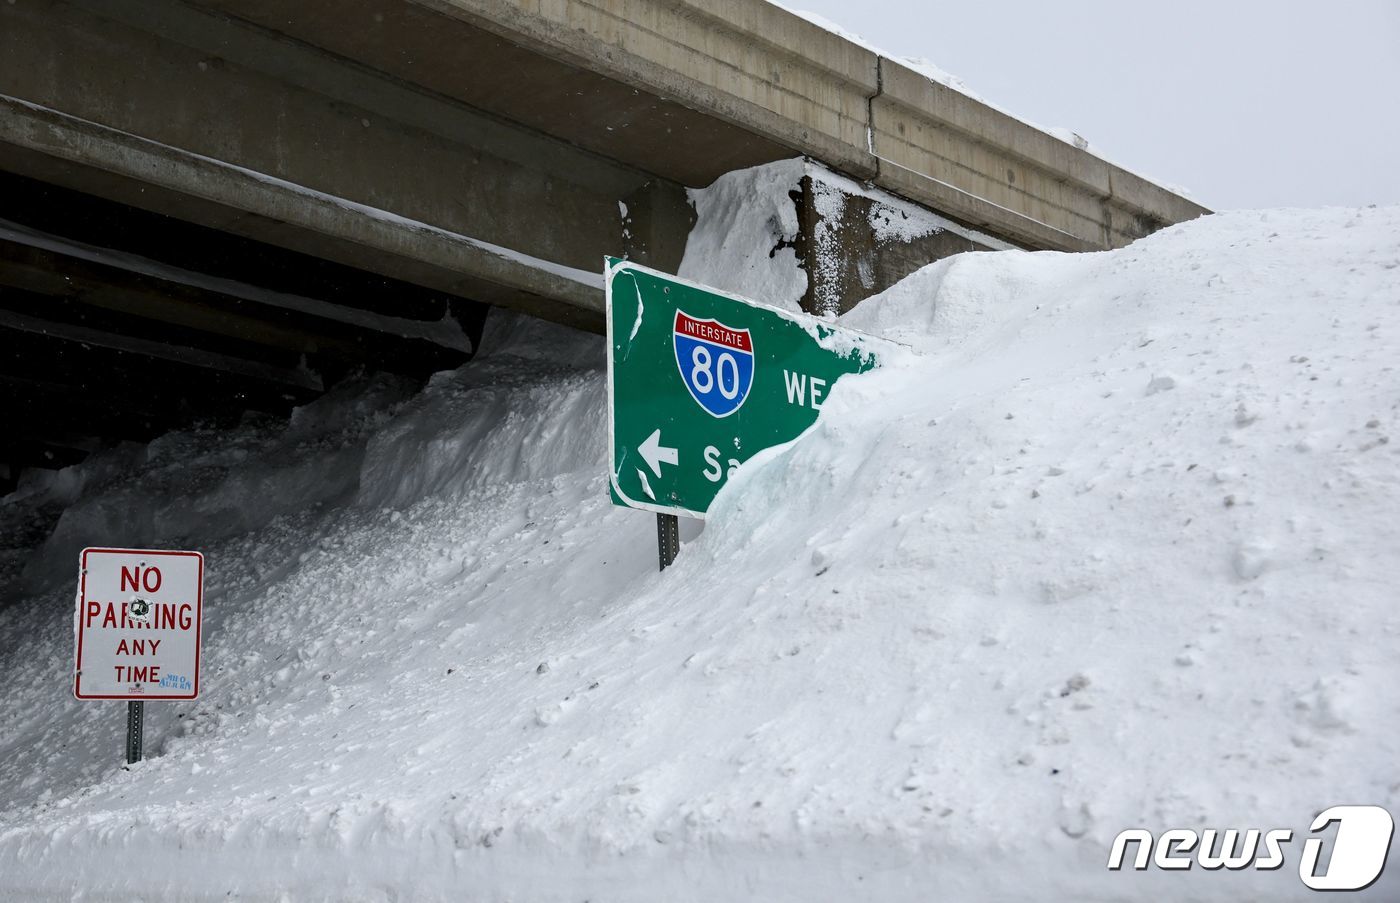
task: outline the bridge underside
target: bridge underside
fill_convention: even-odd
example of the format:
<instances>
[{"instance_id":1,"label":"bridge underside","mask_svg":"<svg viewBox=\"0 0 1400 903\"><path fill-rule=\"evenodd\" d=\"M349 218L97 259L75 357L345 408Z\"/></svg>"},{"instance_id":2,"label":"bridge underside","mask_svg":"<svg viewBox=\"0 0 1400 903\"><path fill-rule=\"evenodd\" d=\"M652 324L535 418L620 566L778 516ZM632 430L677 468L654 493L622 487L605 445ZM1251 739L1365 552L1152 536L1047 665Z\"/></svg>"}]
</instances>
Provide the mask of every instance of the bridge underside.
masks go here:
<instances>
[{"instance_id":1,"label":"bridge underside","mask_svg":"<svg viewBox=\"0 0 1400 903\"><path fill-rule=\"evenodd\" d=\"M792 154L736 128L697 128L699 115L517 47L476 27L406 4L298 3L308 37L341 34L363 44L320 46L265 27L259 20L280 18L284 4L247 5L237 20L222 9L175 2L35 2L0 6L0 414L13 426L0 441L0 493L12 487L24 467L62 467L119 440L147 440L175 426L232 421L249 409L286 412L359 368L423 375L461 363L473 352L487 305L502 305L588 329L600 329L602 256L621 252L674 270L693 218L682 184L702 184L728 169ZM578 139L582 130L609 136L614 128L636 149L609 158ZM663 176L642 166L665 144L674 163ZM541 122L566 125L565 135L544 134ZM625 235L618 202L631 214ZM514 108L516 122L493 111Z\"/></svg>"},{"instance_id":2,"label":"bridge underside","mask_svg":"<svg viewBox=\"0 0 1400 903\"><path fill-rule=\"evenodd\" d=\"M804 154L896 192L1009 243L1070 250L1114 245L1192 213L1062 144L971 115L973 101L938 96L905 69L758 0L581 0L541 5L495 0L25 0L0 5L0 413L19 426L0 442L0 491L26 466L61 467L114 440L145 438L187 422L233 418L245 409L287 410L359 367L422 375L466 360L490 304L597 331L602 327L601 260L619 254L674 273L695 216L685 193L733 170ZM868 197L824 228L807 181L795 199L801 230L795 245L810 279L805 305L836 311L934 257L986 245L945 235L919 245L879 245L867 233ZM835 255L836 266L814 266L818 254ZM919 112L937 106L946 122Z\"/></svg>"},{"instance_id":3,"label":"bridge underside","mask_svg":"<svg viewBox=\"0 0 1400 903\"><path fill-rule=\"evenodd\" d=\"M2 174L0 192L6 203L0 221L0 416L8 427L0 437L0 490L9 490L24 467L62 468L118 441L147 441L170 429L193 425L230 425L250 410L282 414L320 394L337 381L363 370L383 370L419 377L463 363L475 348L487 308L479 303L18 176Z\"/></svg>"},{"instance_id":4,"label":"bridge underside","mask_svg":"<svg viewBox=\"0 0 1400 903\"><path fill-rule=\"evenodd\" d=\"M624 252L666 269L678 265L693 216L682 186L703 186L727 171L796 155L795 150L672 102L510 43L473 23L414 3L320 2L284 3L180 3L173 0L33 1L1 8L0 169L478 301L520 309L590 329L602 323L598 274L603 256ZM619 203L625 203L633 221L624 231Z\"/></svg>"}]
</instances>

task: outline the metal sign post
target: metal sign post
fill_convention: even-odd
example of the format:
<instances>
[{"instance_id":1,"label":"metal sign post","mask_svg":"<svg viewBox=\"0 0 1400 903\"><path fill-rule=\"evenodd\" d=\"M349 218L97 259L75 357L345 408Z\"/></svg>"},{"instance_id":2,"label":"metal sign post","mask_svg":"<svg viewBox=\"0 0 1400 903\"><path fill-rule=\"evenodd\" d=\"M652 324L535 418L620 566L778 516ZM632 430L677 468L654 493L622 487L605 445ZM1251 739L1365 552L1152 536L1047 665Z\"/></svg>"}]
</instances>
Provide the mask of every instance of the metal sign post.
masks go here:
<instances>
[{"instance_id":1,"label":"metal sign post","mask_svg":"<svg viewBox=\"0 0 1400 903\"><path fill-rule=\"evenodd\" d=\"M674 562L679 552L679 519L676 515L664 514L656 514L657 520L658 543L660 570L664 570Z\"/></svg>"},{"instance_id":2,"label":"metal sign post","mask_svg":"<svg viewBox=\"0 0 1400 903\"><path fill-rule=\"evenodd\" d=\"M143 754L143 738L144 702L138 701L128 701L126 749L126 760L128 764L133 764L142 760Z\"/></svg>"}]
</instances>

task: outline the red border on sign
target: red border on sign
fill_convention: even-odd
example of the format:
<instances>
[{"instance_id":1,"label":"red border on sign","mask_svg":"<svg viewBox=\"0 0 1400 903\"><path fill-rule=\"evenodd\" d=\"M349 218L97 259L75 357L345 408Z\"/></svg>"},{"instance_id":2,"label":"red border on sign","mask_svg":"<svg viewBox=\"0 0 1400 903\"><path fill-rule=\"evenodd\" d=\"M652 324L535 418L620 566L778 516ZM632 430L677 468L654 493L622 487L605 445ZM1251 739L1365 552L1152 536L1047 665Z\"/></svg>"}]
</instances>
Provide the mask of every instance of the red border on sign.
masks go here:
<instances>
[{"instance_id":1,"label":"red border on sign","mask_svg":"<svg viewBox=\"0 0 1400 903\"><path fill-rule=\"evenodd\" d=\"M77 602L78 634L73 690L75 698L83 700L172 701L192 700L198 698L200 686L200 658L202 651L202 607L204 556L201 552L90 547L82 550L80 561L80 590ZM83 640L85 629L82 616L86 595L87 560L89 552L125 554L136 554L146 556L179 556L194 557L198 559L198 580L196 606L196 633L195 670L192 694L187 696L149 696L142 694L110 695L80 695L79 682L82 669Z\"/></svg>"}]
</instances>

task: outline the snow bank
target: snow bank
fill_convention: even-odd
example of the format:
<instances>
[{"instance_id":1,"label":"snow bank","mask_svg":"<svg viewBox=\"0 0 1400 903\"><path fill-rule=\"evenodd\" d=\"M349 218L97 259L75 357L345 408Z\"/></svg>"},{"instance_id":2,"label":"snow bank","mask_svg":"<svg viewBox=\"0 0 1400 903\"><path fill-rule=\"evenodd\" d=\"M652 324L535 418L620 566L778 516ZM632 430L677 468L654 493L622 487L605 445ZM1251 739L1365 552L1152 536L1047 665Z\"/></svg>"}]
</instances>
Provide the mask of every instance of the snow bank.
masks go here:
<instances>
[{"instance_id":1,"label":"snow bank","mask_svg":"<svg viewBox=\"0 0 1400 903\"><path fill-rule=\"evenodd\" d=\"M346 500L356 492L366 440L416 388L410 380L387 375L346 383L305 407L297 409L287 423L265 415L249 415L241 428L232 431L202 428L168 434L143 447L128 443L58 472L27 472L25 485L5 502L3 518L22 520L55 503L64 507L51 535L23 567L23 578L31 589L72 578L74 549L107 543L116 535L133 547L164 547L185 539L207 542L260 528L282 515Z\"/></svg>"},{"instance_id":2,"label":"snow bank","mask_svg":"<svg viewBox=\"0 0 1400 903\"><path fill-rule=\"evenodd\" d=\"M808 165L802 157L728 173L704 189L687 190L697 215L677 276L745 296L791 311L800 311L800 299L807 289L807 276L800 266L792 244L799 232L796 205L789 193L798 191Z\"/></svg>"},{"instance_id":3,"label":"snow bank","mask_svg":"<svg viewBox=\"0 0 1400 903\"><path fill-rule=\"evenodd\" d=\"M17 899L129 899L932 900L1305 899L1295 842L1280 872L1108 872L1108 845L1122 828L1305 828L1326 805L1370 802L1400 813L1396 583L1396 361L1400 343L1400 208L1212 215L1095 256L1010 252L966 255L937 263L855 309L848 322L913 345L910 355L836 386L814 431L732 477L702 533L664 574L656 574L653 518L612 507L606 498L598 341L555 331L524 345L520 320L482 343L487 353L405 403L392 394L366 402L357 488L234 535L196 493L183 514L209 561L206 696L195 705L150 706L148 762L120 768L121 708L68 697L71 585L20 601L0 627L0 665L10 677L10 705L0 712L0 887ZM248 455L220 472L249 486L282 467L287 433L246 427L226 437ZM95 497L148 487L172 513L195 480L173 464L164 483L139 465ZM1394 899L1400 891L1394 869L1361 898Z\"/></svg>"},{"instance_id":4,"label":"snow bank","mask_svg":"<svg viewBox=\"0 0 1400 903\"><path fill-rule=\"evenodd\" d=\"M484 340L486 350L471 367L435 375L423 393L369 442L356 499L361 505L404 508L426 498L453 499L484 494L500 486L581 473L586 481L606 453L605 437L598 427L607 415L605 387L597 376L604 349L602 337L582 337L573 330L525 317L492 316Z\"/></svg>"}]
</instances>

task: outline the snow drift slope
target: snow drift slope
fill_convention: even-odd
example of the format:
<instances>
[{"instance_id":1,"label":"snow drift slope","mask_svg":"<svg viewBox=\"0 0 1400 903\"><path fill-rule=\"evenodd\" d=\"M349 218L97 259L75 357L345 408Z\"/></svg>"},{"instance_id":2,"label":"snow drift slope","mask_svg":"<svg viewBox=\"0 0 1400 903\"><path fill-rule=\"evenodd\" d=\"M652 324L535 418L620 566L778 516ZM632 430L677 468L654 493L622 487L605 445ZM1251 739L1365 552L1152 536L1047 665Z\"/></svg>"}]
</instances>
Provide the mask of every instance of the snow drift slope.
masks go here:
<instances>
[{"instance_id":1,"label":"snow drift slope","mask_svg":"<svg viewBox=\"0 0 1400 903\"><path fill-rule=\"evenodd\" d=\"M1181 225L1120 251L1093 255L1003 253L962 256L927 268L849 314L851 324L910 343L908 356L837 386L812 432L739 472L674 568L654 574L653 519L606 502L600 343L537 325L386 414L365 446L354 501L280 514L255 530L203 545L209 564L206 696L195 706L151 706L148 762L120 769L120 710L67 698L71 586L24 600L0 628L12 699L0 720L0 887L13 898L147 899L916 900L1303 899L1295 847L1281 872L1232 874L1107 872L1108 844L1122 828L1305 827L1319 808L1346 802L1400 807L1400 679L1392 588L1398 578L1395 354L1400 337L1400 209L1242 213ZM1393 873L1363 895L1392 900L1400 891ZM94 492L135 494L142 472Z\"/></svg>"}]
</instances>

